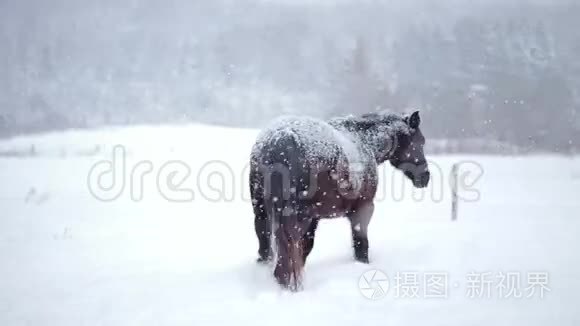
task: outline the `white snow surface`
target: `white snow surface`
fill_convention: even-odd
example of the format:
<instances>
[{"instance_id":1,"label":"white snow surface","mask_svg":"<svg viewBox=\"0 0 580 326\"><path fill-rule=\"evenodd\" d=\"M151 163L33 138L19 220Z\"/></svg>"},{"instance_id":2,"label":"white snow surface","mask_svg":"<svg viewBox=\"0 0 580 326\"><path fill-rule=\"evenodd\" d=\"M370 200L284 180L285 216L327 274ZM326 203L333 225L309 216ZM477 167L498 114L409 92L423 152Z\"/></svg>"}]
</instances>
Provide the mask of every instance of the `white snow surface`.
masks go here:
<instances>
[{"instance_id":1,"label":"white snow surface","mask_svg":"<svg viewBox=\"0 0 580 326\"><path fill-rule=\"evenodd\" d=\"M579 234L580 218L580 158L570 157L535 156L521 157L453 156L429 156L433 177L431 185L423 191L414 191L409 181L387 164L380 167L380 183L374 216L369 227L370 265L353 262L349 226L345 219L324 220L319 226L313 251L306 265L303 291L291 294L278 288L271 274L271 266L256 265L257 247L246 177L250 152L259 131L192 125L155 127L150 126L56 133L49 135L23 137L0 142L0 152L26 151L34 144L37 157L0 157L0 325L327 325L579 325L577 298L580 288ZM150 162L154 170L143 178L143 200L132 200L129 173L123 195L111 202L101 202L88 191L87 179L92 166L104 159L110 160L114 145L123 145L127 154L125 162L128 172L140 163ZM499 298L494 282L490 298L469 298L467 278L470 272L519 272L522 292L529 272L547 272L549 292L542 298ZM449 173L452 163L473 161L485 171L473 190L465 189L459 193L472 201L459 201L459 220L450 221ZM183 184L195 193L191 202L167 201L156 187L165 163L177 160L188 165L192 172ZM391 286L384 299L368 300L359 291L359 277L373 268L388 274ZM422 276L429 271L448 275L448 298L424 298ZM420 298L403 298L396 296L396 272L417 273ZM463 171L475 170L477 165L465 163Z\"/></svg>"}]
</instances>

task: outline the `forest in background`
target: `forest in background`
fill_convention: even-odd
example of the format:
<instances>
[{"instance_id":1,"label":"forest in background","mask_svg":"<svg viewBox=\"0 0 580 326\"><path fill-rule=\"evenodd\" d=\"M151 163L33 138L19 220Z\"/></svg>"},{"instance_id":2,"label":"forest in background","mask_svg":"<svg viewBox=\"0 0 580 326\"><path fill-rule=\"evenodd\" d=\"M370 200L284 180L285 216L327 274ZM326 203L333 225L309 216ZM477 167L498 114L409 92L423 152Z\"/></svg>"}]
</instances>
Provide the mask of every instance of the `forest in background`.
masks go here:
<instances>
[{"instance_id":1,"label":"forest in background","mask_svg":"<svg viewBox=\"0 0 580 326\"><path fill-rule=\"evenodd\" d=\"M547 2L476 2L415 0L410 2L380 1L292 2L245 0L188 1L184 0L74 1L2 0L0 8L0 137L34 132L117 125L199 122L231 126L259 128L273 118L283 114L309 115L325 118L337 115L362 113L385 108L401 110L421 109L426 137L454 145L446 151L494 151L494 147L511 148L519 152L551 151L568 153L580 151L580 4L565 1Z\"/></svg>"}]
</instances>

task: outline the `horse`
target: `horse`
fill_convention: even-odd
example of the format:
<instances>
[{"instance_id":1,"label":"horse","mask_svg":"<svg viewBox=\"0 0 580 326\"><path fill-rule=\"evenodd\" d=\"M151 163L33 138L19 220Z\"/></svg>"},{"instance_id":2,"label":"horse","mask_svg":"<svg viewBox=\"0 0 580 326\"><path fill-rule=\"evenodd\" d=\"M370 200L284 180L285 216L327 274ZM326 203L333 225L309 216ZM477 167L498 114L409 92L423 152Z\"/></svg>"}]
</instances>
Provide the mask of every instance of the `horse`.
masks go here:
<instances>
[{"instance_id":1,"label":"horse","mask_svg":"<svg viewBox=\"0 0 580 326\"><path fill-rule=\"evenodd\" d=\"M357 116L351 115L324 120L311 117L285 116L275 120L260 132L251 150L250 161L249 183L254 217L254 227L258 242L258 262L267 264L275 260L274 277L281 286L292 291L299 291L302 287L302 272L308 256L313 249L316 229L321 218L347 217L350 221L355 261L369 264L367 229L374 210L373 201L377 191L378 179L378 166L387 161L396 169L402 171L415 187L422 188L428 186L430 174L424 152L425 138L421 131L419 110L407 115L381 111Z\"/></svg>"}]
</instances>

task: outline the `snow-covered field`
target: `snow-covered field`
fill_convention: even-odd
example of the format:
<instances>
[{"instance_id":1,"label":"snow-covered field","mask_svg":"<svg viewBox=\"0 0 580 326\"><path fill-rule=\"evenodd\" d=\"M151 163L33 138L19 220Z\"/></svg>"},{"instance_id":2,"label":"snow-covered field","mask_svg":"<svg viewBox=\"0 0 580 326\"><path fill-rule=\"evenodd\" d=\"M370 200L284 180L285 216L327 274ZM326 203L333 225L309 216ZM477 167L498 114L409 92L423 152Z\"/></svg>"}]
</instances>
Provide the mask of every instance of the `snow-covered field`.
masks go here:
<instances>
[{"instance_id":1,"label":"snow-covered field","mask_svg":"<svg viewBox=\"0 0 580 326\"><path fill-rule=\"evenodd\" d=\"M191 125L175 127L138 127L91 131L74 131L0 141L0 152L26 152L34 145L35 157L2 157L0 161L0 325L334 325L579 325L578 298L580 291L580 256L576 251L580 244L580 159L544 156L528 157L442 156L430 157L435 176L422 201L403 177L386 166L382 168L382 185L370 231L370 265L355 263L351 257L349 226L345 220L324 221L318 231L314 250L306 266L304 290L295 294L279 290L268 267L255 264L257 247L246 181L247 158L257 131ZM99 190L92 166L105 167L103 160L112 160L114 145L122 145L126 151L125 166L111 191ZM386 296L375 300L367 299L359 289L359 277L373 268L387 274L391 284ZM449 170L454 162L464 162L462 170L470 172L460 193L459 218L455 223L450 220ZM191 173L181 185L185 192L174 189L185 166ZM548 288L540 299L540 285L533 286L537 293L527 299L533 281ZM141 179L130 176L136 166L138 171L153 169ZM95 197L110 197L114 190L120 193L114 201L104 202ZM426 296L424 290L436 290L436 298ZM471 185L480 168L484 174ZM193 201L176 202L193 194ZM119 177L126 179L121 190ZM172 180L172 169L178 173Z\"/></svg>"}]
</instances>

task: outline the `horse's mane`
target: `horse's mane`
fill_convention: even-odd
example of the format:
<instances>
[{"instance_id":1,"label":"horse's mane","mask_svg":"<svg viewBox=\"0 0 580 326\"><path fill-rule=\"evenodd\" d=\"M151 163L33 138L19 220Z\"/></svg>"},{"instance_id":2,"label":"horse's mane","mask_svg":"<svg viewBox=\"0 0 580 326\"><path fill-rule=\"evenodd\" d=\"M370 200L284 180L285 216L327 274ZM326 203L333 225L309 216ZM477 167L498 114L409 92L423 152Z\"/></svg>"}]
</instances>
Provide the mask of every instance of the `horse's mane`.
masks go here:
<instances>
[{"instance_id":1,"label":"horse's mane","mask_svg":"<svg viewBox=\"0 0 580 326\"><path fill-rule=\"evenodd\" d=\"M345 129L351 132L363 132L381 126L392 136L401 133L408 134L409 130L408 126L404 121L404 117L399 114L388 111L380 111L378 112L366 113L359 116L351 115L340 117L331 118L328 122L331 125L336 128Z\"/></svg>"}]
</instances>

